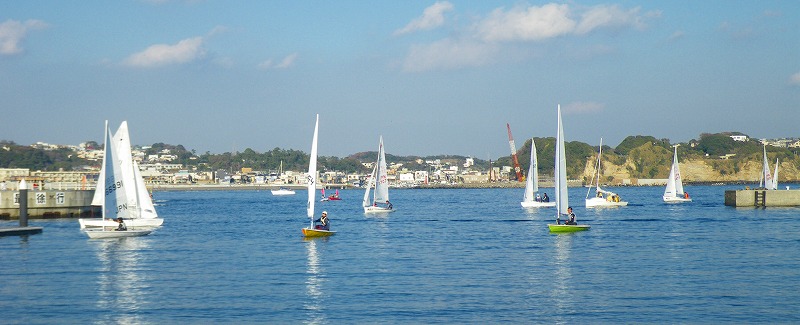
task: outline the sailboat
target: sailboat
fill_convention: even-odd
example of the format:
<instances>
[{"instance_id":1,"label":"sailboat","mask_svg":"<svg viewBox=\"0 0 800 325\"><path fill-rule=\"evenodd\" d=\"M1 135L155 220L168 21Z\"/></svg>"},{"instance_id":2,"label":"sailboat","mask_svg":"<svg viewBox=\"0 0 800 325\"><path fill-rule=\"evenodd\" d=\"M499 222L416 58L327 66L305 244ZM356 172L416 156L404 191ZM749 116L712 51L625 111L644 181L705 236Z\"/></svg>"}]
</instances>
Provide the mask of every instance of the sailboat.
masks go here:
<instances>
[{"instance_id":1,"label":"sailboat","mask_svg":"<svg viewBox=\"0 0 800 325\"><path fill-rule=\"evenodd\" d=\"M526 185L523 200L520 205L525 208L552 207L556 205L556 202L543 201L540 197L538 201L535 196L538 192L538 162L535 143L533 138L531 142L530 166L528 171L528 175L526 179Z\"/></svg>"},{"instance_id":2,"label":"sailboat","mask_svg":"<svg viewBox=\"0 0 800 325\"><path fill-rule=\"evenodd\" d=\"M302 232L305 237L321 237L330 236L336 233L335 231L320 229L315 228L314 207L316 199L316 194L317 156L318 130L319 120L319 116L317 113L312 142L307 180L307 190L308 194L307 203L307 215L310 220L310 224L308 228L303 228Z\"/></svg>"},{"instance_id":3,"label":"sailboat","mask_svg":"<svg viewBox=\"0 0 800 325\"><path fill-rule=\"evenodd\" d=\"M602 138L600 139L600 147L596 167L596 173L590 182L589 190L587 192L585 203L586 208L599 207L608 207L627 206L628 202L622 201L621 200L619 195L613 192L602 189L599 184L600 180L600 164L602 152ZM592 184L595 184L595 179L597 180L596 185L596 194L594 197L590 197Z\"/></svg>"},{"instance_id":4,"label":"sailboat","mask_svg":"<svg viewBox=\"0 0 800 325\"><path fill-rule=\"evenodd\" d=\"M158 227L162 225L164 220L159 218L149 193L147 189L137 163L132 159L130 139L127 122L123 121L112 139L113 154L115 158L111 162L114 168L118 169L120 180L126 185L117 196L118 203L125 208L119 209L117 217L122 217L127 227ZM93 227L112 227L117 226L117 222L113 220L90 219L79 219L80 228ZM92 205L101 205L106 195L103 191L99 192L96 190L93 198ZM104 167L101 171L96 189L101 189L106 185L105 180L107 171Z\"/></svg>"},{"instance_id":5,"label":"sailboat","mask_svg":"<svg viewBox=\"0 0 800 325\"><path fill-rule=\"evenodd\" d=\"M106 217L112 220L122 216L120 212L127 210L127 202L125 186L134 184L126 184L124 179L122 178L121 167L117 162L119 160L115 142L111 138L107 120L106 120L104 141L105 141L103 162L103 166L101 171L102 183L98 182L98 186L95 191L96 196L101 198L100 203L102 211L99 221L100 226L89 229L85 229L85 234L91 239L129 237L148 235L152 230L148 228L135 230L131 229L123 231L114 230L118 223L114 222L111 226L105 226Z\"/></svg>"},{"instance_id":6,"label":"sailboat","mask_svg":"<svg viewBox=\"0 0 800 325\"><path fill-rule=\"evenodd\" d=\"M763 165L759 187L764 188L768 190L777 190L778 186L778 167L779 161L776 157L776 164L774 174L770 174L769 163L767 158L766 149L766 143L763 148Z\"/></svg>"},{"instance_id":7,"label":"sailboat","mask_svg":"<svg viewBox=\"0 0 800 325\"><path fill-rule=\"evenodd\" d=\"M558 233L565 232L573 232L587 230L591 227L588 225L572 225L560 224L560 215L568 215L567 211L569 206L568 199L568 188L566 172L566 162L563 127L562 122L560 105L558 105L557 125L557 133L555 155L555 167L554 171L555 189L555 199L557 211L556 216L557 224L548 224L549 231Z\"/></svg>"},{"instance_id":8,"label":"sailboat","mask_svg":"<svg viewBox=\"0 0 800 325\"><path fill-rule=\"evenodd\" d=\"M690 202L692 201L685 193L683 188L681 175L679 169L677 150L678 145L675 145L673 160L662 201L670 203L685 202Z\"/></svg>"},{"instance_id":9,"label":"sailboat","mask_svg":"<svg viewBox=\"0 0 800 325\"><path fill-rule=\"evenodd\" d=\"M380 138L379 145L378 158L368 185L366 188L364 198L362 203L365 213L387 213L395 211L389 200L388 176L386 162L385 153L382 136ZM373 200L369 201L370 192L374 188Z\"/></svg>"},{"instance_id":10,"label":"sailboat","mask_svg":"<svg viewBox=\"0 0 800 325\"><path fill-rule=\"evenodd\" d=\"M321 200L319 201L336 201L341 200L338 189L336 190L335 194L328 196L325 195L325 190L323 187L321 190Z\"/></svg>"},{"instance_id":11,"label":"sailboat","mask_svg":"<svg viewBox=\"0 0 800 325\"><path fill-rule=\"evenodd\" d=\"M279 189L275 189L271 190L271 194L274 196L279 196L292 195L296 194L294 190L290 188L284 187L280 187ZM283 161L281 161L280 165L279 174L279 178L283 173Z\"/></svg>"}]
</instances>

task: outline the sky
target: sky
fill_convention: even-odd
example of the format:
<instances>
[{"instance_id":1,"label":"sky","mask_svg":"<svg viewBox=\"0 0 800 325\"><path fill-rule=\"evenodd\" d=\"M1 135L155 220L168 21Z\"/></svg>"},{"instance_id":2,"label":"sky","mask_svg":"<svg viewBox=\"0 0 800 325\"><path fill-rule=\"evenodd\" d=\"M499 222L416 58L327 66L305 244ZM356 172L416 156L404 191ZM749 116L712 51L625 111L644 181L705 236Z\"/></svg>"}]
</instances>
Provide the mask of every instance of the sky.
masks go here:
<instances>
[{"instance_id":1,"label":"sky","mask_svg":"<svg viewBox=\"0 0 800 325\"><path fill-rule=\"evenodd\" d=\"M800 2L796 1L490 1L210 1L199 0L79 1L31 1L0 2L0 139L26 145L38 142L75 145L90 140L102 142L104 120L114 129L126 119L134 146L163 142L214 154L248 149L262 152L277 148L310 151L315 113L320 115L319 155L344 157L357 152L376 151L382 135L388 154L425 156L447 154L496 159L510 154L506 130L509 122L518 148L530 137L555 137L557 106L561 104L566 140L617 146L626 136L647 135L682 143L704 134L737 130L755 138L800 137Z\"/></svg>"}]
</instances>

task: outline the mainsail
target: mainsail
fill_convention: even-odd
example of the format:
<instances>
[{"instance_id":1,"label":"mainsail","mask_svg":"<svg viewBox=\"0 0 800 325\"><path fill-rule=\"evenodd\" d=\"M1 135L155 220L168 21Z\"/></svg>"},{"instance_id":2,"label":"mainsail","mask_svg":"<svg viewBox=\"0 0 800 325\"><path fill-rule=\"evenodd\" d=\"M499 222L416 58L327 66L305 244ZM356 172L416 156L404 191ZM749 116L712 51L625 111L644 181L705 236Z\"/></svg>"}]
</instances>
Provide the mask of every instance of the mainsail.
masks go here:
<instances>
[{"instance_id":1,"label":"mainsail","mask_svg":"<svg viewBox=\"0 0 800 325\"><path fill-rule=\"evenodd\" d=\"M530 202L534 201L534 196L537 191L538 193L538 163L536 149L535 144L533 138L531 141L531 146L530 165L527 178L526 179L526 186L523 199L524 202Z\"/></svg>"}]
</instances>

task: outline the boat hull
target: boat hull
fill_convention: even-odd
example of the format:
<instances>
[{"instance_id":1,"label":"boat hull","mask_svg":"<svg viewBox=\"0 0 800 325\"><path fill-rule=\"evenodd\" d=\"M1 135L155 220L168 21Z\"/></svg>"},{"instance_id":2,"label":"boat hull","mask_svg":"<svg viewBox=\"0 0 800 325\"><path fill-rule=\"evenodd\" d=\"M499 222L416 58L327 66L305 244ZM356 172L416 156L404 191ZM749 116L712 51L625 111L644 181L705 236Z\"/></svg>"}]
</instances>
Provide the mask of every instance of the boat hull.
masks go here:
<instances>
[{"instance_id":1,"label":"boat hull","mask_svg":"<svg viewBox=\"0 0 800 325\"><path fill-rule=\"evenodd\" d=\"M551 233L566 233L582 231L588 230L590 229L590 225L574 225L552 224L548 224L549 229Z\"/></svg>"},{"instance_id":2,"label":"boat hull","mask_svg":"<svg viewBox=\"0 0 800 325\"><path fill-rule=\"evenodd\" d=\"M543 202L531 201L529 202L523 201L520 203L523 208L533 208L550 207L554 207L556 206L556 202Z\"/></svg>"},{"instance_id":3,"label":"boat hull","mask_svg":"<svg viewBox=\"0 0 800 325\"><path fill-rule=\"evenodd\" d=\"M608 201L607 200L603 198L599 198L595 197L595 198L586 199L586 208L609 207L614 207L627 206L629 202L622 201L618 202Z\"/></svg>"},{"instance_id":4,"label":"boat hull","mask_svg":"<svg viewBox=\"0 0 800 325\"><path fill-rule=\"evenodd\" d=\"M318 229L302 228L302 232L305 237L325 237L334 235L336 232L334 231Z\"/></svg>"},{"instance_id":5,"label":"boat hull","mask_svg":"<svg viewBox=\"0 0 800 325\"><path fill-rule=\"evenodd\" d=\"M395 209L389 209L385 207L366 206L368 207L364 207L364 213L390 213L396 211Z\"/></svg>"},{"instance_id":6,"label":"boat hull","mask_svg":"<svg viewBox=\"0 0 800 325\"><path fill-rule=\"evenodd\" d=\"M291 190L271 190L271 194L275 196L279 196L294 195L296 194L295 191Z\"/></svg>"},{"instance_id":7,"label":"boat hull","mask_svg":"<svg viewBox=\"0 0 800 325\"><path fill-rule=\"evenodd\" d=\"M116 227L119 225L116 221L109 219L102 220L97 218L85 218L79 219L80 229L88 228L111 227ZM163 223L165 219L159 218L151 218L147 219L140 218L136 219L125 219L124 222L127 227L160 227Z\"/></svg>"},{"instance_id":8,"label":"boat hull","mask_svg":"<svg viewBox=\"0 0 800 325\"><path fill-rule=\"evenodd\" d=\"M676 203L687 202L691 202L692 200L691 198L687 199L686 198L678 197L664 196L663 199L664 202L669 203Z\"/></svg>"},{"instance_id":9,"label":"boat hull","mask_svg":"<svg viewBox=\"0 0 800 325\"><path fill-rule=\"evenodd\" d=\"M150 234L153 230L142 229L121 231L109 230L95 229L92 229L84 231L87 236L91 239L103 239L112 238L133 237L144 236Z\"/></svg>"}]
</instances>

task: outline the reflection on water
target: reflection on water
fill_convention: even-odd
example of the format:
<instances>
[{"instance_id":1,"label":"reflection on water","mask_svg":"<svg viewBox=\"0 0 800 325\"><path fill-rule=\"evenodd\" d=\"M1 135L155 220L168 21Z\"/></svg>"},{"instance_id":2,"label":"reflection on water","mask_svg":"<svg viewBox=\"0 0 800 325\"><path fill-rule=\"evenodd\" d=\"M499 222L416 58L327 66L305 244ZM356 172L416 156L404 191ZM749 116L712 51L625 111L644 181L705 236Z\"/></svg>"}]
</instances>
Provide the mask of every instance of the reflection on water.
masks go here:
<instances>
[{"instance_id":1,"label":"reflection on water","mask_svg":"<svg viewBox=\"0 0 800 325\"><path fill-rule=\"evenodd\" d=\"M323 270L320 264L319 254L317 248L318 241L327 240L327 236L323 238L305 238L308 258L307 265L307 271L306 290L307 298L303 308L307 311L307 318L303 323L310 324L321 324L325 322L324 294L323 287L325 280Z\"/></svg>"},{"instance_id":2,"label":"reflection on water","mask_svg":"<svg viewBox=\"0 0 800 325\"><path fill-rule=\"evenodd\" d=\"M97 280L97 299L96 306L100 309L108 310L107 314L97 319L95 323L144 324L149 323L139 315L139 311L144 309L146 300L145 294L149 287L147 279L143 274L141 266L144 256L141 252L149 247L145 238L135 237L122 238L96 241L90 241L95 247L96 254L101 266Z\"/></svg>"},{"instance_id":3,"label":"reflection on water","mask_svg":"<svg viewBox=\"0 0 800 325\"><path fill-rule=\"evenodd\" d=\"M554 317L557 323L567 323L567 318L560 317L563 313L568 312L573 303L572 294L574 290L571 285L572 280L571 255L573 233L568 234L561 234L555 235L555 250L554 254L556 275L555 273L554 278L552 296L552 300L556 304L555 309L559 312Z\"/></svg>"}]
</instances>

